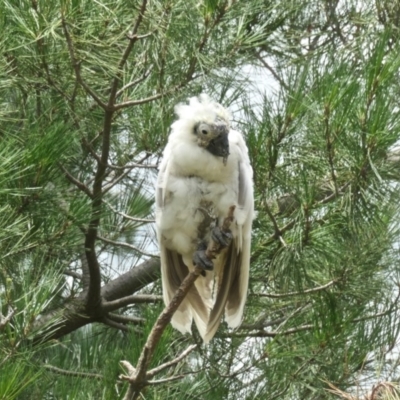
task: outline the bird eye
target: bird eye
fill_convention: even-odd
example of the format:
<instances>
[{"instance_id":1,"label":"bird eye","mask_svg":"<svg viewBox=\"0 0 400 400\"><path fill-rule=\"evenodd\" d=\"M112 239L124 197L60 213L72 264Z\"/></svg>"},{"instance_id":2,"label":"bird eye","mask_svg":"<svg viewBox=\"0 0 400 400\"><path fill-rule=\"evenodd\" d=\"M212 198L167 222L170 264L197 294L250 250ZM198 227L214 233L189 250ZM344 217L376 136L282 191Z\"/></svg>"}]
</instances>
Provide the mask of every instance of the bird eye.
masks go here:
<instances>
[{"instance_id":1,"label":"bird eye","mask_svg":"<svg viewBox=\"0 0 400 400\"><path fill-rule=\"evenodd\" d=\"M208 133L208 131L204 129L200 132L204 135L207 135Z\"/></svg>"}]
</instances>

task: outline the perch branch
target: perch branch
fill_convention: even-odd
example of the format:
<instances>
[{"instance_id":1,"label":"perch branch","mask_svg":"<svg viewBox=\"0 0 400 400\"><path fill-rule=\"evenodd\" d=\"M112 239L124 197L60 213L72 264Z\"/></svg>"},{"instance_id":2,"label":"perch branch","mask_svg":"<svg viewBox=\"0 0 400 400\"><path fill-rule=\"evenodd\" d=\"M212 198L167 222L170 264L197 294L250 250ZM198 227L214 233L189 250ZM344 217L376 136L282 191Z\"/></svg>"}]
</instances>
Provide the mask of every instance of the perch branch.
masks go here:
<instances>
[{"instance_id":1,"label":"perch branch","mask_svg":"<svg viewBox=\"0 0 400 400\"><path fill-rule=\"evenodd\" d=\"M167 305L158 318L151 331L143 348L136 367L128 377L122 376L121 378L130 382L128 390L123 400L137 400L143 388L148 385L149 372L147 371L156 347L166 327L171 320L173 315L180 305L196 280L204 270L196 266L194 270L188 274L176 292L170 303ZM221 250L221 245L211 239L208 245L206 252L207 257L211 260L215 258ZM224 219L221 230L228 231L234 219L235 206L230 206L228 216Z\"/></svg>"}]
</instances>

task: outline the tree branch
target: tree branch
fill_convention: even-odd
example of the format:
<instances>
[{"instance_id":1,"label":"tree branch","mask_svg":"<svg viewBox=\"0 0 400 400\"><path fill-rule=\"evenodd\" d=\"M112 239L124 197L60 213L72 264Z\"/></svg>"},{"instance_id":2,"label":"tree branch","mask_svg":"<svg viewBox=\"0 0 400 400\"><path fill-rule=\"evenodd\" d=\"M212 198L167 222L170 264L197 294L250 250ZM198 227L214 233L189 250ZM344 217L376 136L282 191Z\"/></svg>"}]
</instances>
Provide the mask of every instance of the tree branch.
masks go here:
<instances>
[{"instance_id":1,"label":"tree branch","mask_svg":"<svg viewBox=\"0 0 400 400\"><path fill-rule=\"evenodd\" d=\"M150 259L137 266L132 267L132 269L106 284L102 287L101 294L104 300L103 307L107 307L107 303L112 301L121 299L127 296L129 296L143 288L149 284L152 283L158 279L160 275L160 263L159 259ZM146 295L140 295L141 297Z\"/></svg>"},{"instance_id":2,"label":"tree branch","mask_svg":"<svg viewBox=\"0 0 400 400\"><path fill-rule=\"evenodd\" d=\"M106 243L111 244L115 246L122 247L135 251L145 256L151 257L154 258L159 258L159 255L148 253L142 250L135 246L125 242L121 242L112 240L101 236L97 236L98 239Z\"/></svg>"},{"instance_id":3,"label":"tree branch","mask_svg":"<svg viewBox=\"0 0 400 400\"><path fill-rule=\"evenodd\" d=\"M80 72L80 62L77 60L71 36L70 36L68 28L67 23L63 14L61 20L65 38L66 38L69 53L72 65L75 75L77 82L83 87L87 94L89 94L96 102L99 106L105 110L107 109L107 105L103 102L98 94L88 85L86 83L83 79Z\"/></svg>"},{"instance_id":4,"label":"tree branch","mask_svg":"<svg viewBox=\"0 0 400 400\"><path fill-rule=\"evenodd\" d=\"M83 192L90 198L94 197L93 196L92 192L90 190L87 186L72 175L64 166L60 164L60 167L64 174L66 178Z\"/></svg>"},{"instance_id":5,"label":"tree branch","mask_svg":"<svg viewBox=\"0 0 400 400\"><path fill-rule=\"evenodd\" d=\"M32 331L37 332L33 339L34 344L48 341L52 339L58 339L88 324L95 322L101 322L102 317L106 316L107 312L115 310L121 307L107 307L108 303L130 295L136 292L159 278L160 270L160 264L158 259L150 259L139 265L134 267L129 271L104 285L101 290L101 297L104 302L104 311L101 307L96 315L88 314L85 307L85 299L87 295L87 291L83 291L80 295L62 306L39 316L33 324Z\"/></svg>"},{"instance_id":6,"label":"tree branch","mask_svg":"<svg viewBox=\"0 0 400 400\"><path fill-rule=\"evenodd\" d=\"M108 316L111 319L117 322L124 323L143 324L145 321L145 319L143 318L136 317L124 315L109 313Z\"/></svg>"},{"instance_id":7,"label":"tree branch","mask_svg":"<svg viewBox=\"0 0 400 400\"><path fill-rule=\"evenodd\" d=\"M160 372L165 369L175 365L185 358L197 347L197 344L195 344L190 346L185 350L177 357L175 359L165 363L157 367L152 369L147 372L147 378L151 378L153 377Z\"/></svg>"},{"instance_id":8,"label":"tree branch","mask_svg":"<svg viewBox=\"0 0 400 400\"><path fill-rule=\"evenodd\" d=\"M299 292L290 292L281 294L265 293L258 293L253 295L259 297L278 298L284 298L288 297L301 295L313 293L323 290L324 290L331 286L335 284L339 281L339 279L335 279L321 286L309 289Z\"/></svg>"},{"instance_id":9,"label":"tree branch","mask_svg":"<svg viewBox=\"0 0 400 400\"><path fill-rule=\"evenodd\" d=\"M123 297L117 300L104 302L102 306L103 310L107 312L116 310L123 307L133 304L146 303L157 303L163 300L162 296L152 295L148 295L142 294L144 295L134 295Z\"/></svg>"},{"instance_id":10,"label":"tree branch","mask_svg":"<svg viewBox=\"0 0 400 400\"><path fill-rule=\"evenodd\" d=\"M80 274L74 271L68 270L66 270L62 273L65 275L72 277L76 279L82 279L82 274Z\"/></svg>"},{"instance_id":11,"label":"tree branch","mask_svg":"<svg viewBox=\"0 0 400 400\"><path fill-rule=\"evenodd\" d=\"M107 193L108 192L126 177L129 175L130 171L130 169L127 169L127 170L120 174L113 180L109 182L104 186L102 190L103 194Z\"/></svg>"},{"instance_id":12,"label":"tree branch","mask_svg":"<svg viewBox=\"0 0 400 400\"><path fill-rule=\"evenodd\" d=\"M261 56L260 52L255 52L255 55L258 61L260 61L263 66L264 67L268 70L277 81L284 89L289 90L289 88L287 84L284 81L278 74L275 70L275 69L271 67L265 59Z\"/></svg>"},{"instance_id":13,"label":"tree branch","mask_svg":"<svg viewBox=\"0 0 400 400\"><path fill-rule=\"evenodd\" d=\"M284 247L288 247L287 246L282 236L282 234L280 230L276 220L271 211L268 204L265 204L265 210L272 222L274 227L275 235L274 235L276 239L279 239Z\"/></svg>"},{"instance_id":14,"label":"tree branch","mask_svg":"<svg viewBox=\"0 0 400 400\"><path fill-rule=\"evenodd\" d=\"M62 369L51 365L46 364L42 366L48 370L57 374L62 375L77 377L82 378L90 379L103 380L104 378L102 375L93 373L80 372L67 370Z\"/></svg>"},{"instance_id":15,"label":"tree branch","mask_svg":"<svg viewBox=\"0 0 400 400\"><path fill-rule=\"evenodd\" d=\"M145 386L147 386L147 374L146 372L158 343L166 327L171 320L173 315L189 291L195 281L201 274L203 270L196 266L193 271L188 274L176 292L170 303L163 311L155 323L151 331L143 348L135 370L133 374L126 378L130 383L128 390L123 400L136 400Z\"/></svg>"},{"instance_id":16,"label":"tree branch","mask_svg":"<svg viewBox=\"0 0 400 400\"><path fill-rule=\"evenodd\" d=\"M101 214L103 192L103 183L106 173L110 149L110 144L113 116L116 110L114 106L118 85L120 81L123 68L132 49L135 42L138 38L136 34L141 23L146 9L147 0L143 0L139 14L130 36L129 43L124 52L118 65L118 72L111 84L109 99L106 105L91 88L86 85L80 74L80 66L76 59L72 42L65 19L62 16L62 23L71 59L77 80L94 99L104 110L103 132L102 137L100 160L97 160L97 169L95 174L92 192L92 207L91 216L88 229L85 235L85 248L90 276L86 307L87 313L96 315L100 313L101 300L100 295L101 283L100 266L97 257L95 246Z\"/></svg>"},{"instance_id":17,"label":"tree branch","mask_svg":"<svg viewBox=\"0 0 400 400\"><path fill-rule=\"evenodd\" d=\"M132 169L136 168L149 169L157 169L158 167L158 165L145 164L135 163L127 163L126 165L122 166L118 166L110 164L106 165L111 169L118 170Z\"/></svg>"},{"instance_id":18,"label":"tree branch","mask_svg":"<svg viewBox=\"0 0 400 400\"><path fill-rule=\"evenodd\" d=\"M118 90L116 94L116 98L118 97L126 90L137 85L147 79L147 78L150 74L153 68L153 66L151 66L148 70L144 72L143 76L125 85L119 90Z\"/></svg>"},{"instance_id":19,"label":"tree branch","mask_svg":"<svg viewBox=\"0 0 400 400\"><path fill-rule=\"evenodd\" d=\"M143 388L148 385L147 370L157 345L166 327L171 320L173 315L180 305L196 280L202 274L203 270L195 265L194 270L188 274L179 287L171 301L162 312L155 323L151 331L143 348L137 364L137 368L127 377L123 378L129 380L130 384L124 400L136 400L139 396ZM215 258L217 254L221 252L222 248L220 244L211 239L207 247L206 253L207 257L211 260ZM234 219L234 214L235 206L231 206L227 216L224 221L221 229L225 231L229 230L230 226Z\"/></svg>"},{"instance_id":20,"label":"tree branch","mask_svg":"<svg viewBox=\"0 0 400 400\"><path fill-rule=\"evenodd\" d=\"M295 328L291 328L284 331L268 331L260 330L256 332L239 332L227 333L218 335L218 337L224 338L241 337L268 337L285 336L307 330L310 330L314 328L314 324L307 324Z\"/></svg>"},{"instance_id":21,"label":"tree branch","mask_svg":"<svg viewBox=\"0 0 400 400\"><path fill-rule=\"evenodd\" d=\"M187 375L184 374L180 374L182 375L175 375L167 378L155 380L151 380L147 381L147 384L150 385L154 385L163 384L174 381L182 379Z\"/></svg>"},{"instance_id":22,"label":"tree branch","mask_svg":"<svg viewBox=\"0 0 400 400\"><path fill-rule=\"evenodd\" d=\"M129 332L129 328L127 327L125 323L120 323L113 320L107 317L102 317L104 318L100 321L102 322L110 327L120 330L124 332Z\"/></svg>"},{"instance_id":23,"label":"tree branch","mask_svg":"<svg viewBox=\"0 0 400 400\"><path fill-rule=\"evenodd\" d=\"M152 223L156 221L153 219L149 219L133 217L115 209L109 202L103 199L103 202L115 213L119 215L128 220L135 222L148 223Z\"/></svg>"},{"instance_id":24,"label":"tree branch","mask_svg":"<svg viewBox=\"0 0 400 400\"><path fill-rule=\"evenodd\" d=\"M137 34L139 27L143 20L144 15L146 11L147 4L147 0L142 0L141 8L140 8L138 16L131 32L129 36L129 42L119 62L118 67L118 71L115 77L111 86L110 94L109 99L108 106L113 108L115 112L116 108L114 106L115 100L117 96L117 90L121 79L122 73L123 68L133 48L135 43L139 38Z\"/></svg>"},{"instance_id":25,"label":"tree branch","mask_svg":"<svg viewBox=\"0 0 400 400\"><path fill-rule=\"evenodd\" d=\"M145 104L154 101L163 97L168 94L170 94L178 90L182 87L183 87L183 83L163 92L153 95L146 98L136 100L132 100L121 103L116 104L115 106L115 110L118 110L132 106L135 106Z\"/></svg>"}]
</instances>

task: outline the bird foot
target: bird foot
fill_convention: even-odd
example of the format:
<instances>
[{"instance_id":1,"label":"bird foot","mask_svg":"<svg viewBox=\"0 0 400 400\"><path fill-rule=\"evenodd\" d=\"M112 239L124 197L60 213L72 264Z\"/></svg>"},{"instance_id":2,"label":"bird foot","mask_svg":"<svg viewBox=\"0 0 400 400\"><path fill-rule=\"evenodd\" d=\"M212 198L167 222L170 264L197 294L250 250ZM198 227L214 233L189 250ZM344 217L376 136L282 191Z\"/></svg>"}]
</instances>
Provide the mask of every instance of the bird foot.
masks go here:
<instances>
[{"instance_id":1,"label":"bird foot","mask_svg":"<svg viewBox=\"0 0 400 400\"><path fill-rule=\"evenodd\" d=\"M209 271L213 270L214 266L213 262L212 261L206 254L207 247L205 243L201 242L198 247L197 251L194 253L193 257L193 261L194 265L200 268L204 269L202 276L205 276L205 271Z\"/></svg>"},{"instance_id":2,"label":"bird foot","mask_svg":"<svg viewBox=\"0 0 400 400\"><path fill-rule=\"evenodd\" d=\"M211 236L213 240L221 246L221 248L225 248L229 246L233 238L232 232L229 230L223 230L219 227L217 226L212 229Z\"/></svg>"},{"instance_id":3,"label":"bird foot","mask_svg":"<svg viewBox=\"0 0 400 400\"><path fill-rule=\"evenodd\" d=\"M213 270L214 266L213 263L208 257L205 250L197 250L194 254L193 258L193 262L196 266L209 271Z\"/></svg>"}]
</instances>

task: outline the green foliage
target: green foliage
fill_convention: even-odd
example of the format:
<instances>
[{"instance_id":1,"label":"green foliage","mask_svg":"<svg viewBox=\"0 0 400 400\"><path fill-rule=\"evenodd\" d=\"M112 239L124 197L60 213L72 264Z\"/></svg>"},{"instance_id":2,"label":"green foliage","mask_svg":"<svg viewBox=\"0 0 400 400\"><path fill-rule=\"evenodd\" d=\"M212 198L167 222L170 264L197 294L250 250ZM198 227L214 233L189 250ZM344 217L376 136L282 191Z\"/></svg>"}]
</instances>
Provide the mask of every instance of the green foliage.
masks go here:
<instances>
[{"instance_id":1,"label":"green foliage","mask_svg":"<svg viewBox=\"0 0 400 400\"><path fill-rule=\"evenodd\" d=\"M200 345L190 355L153 378L167 380L150 386L142 393L145 399L334 399L330 384L348 392L361 385L371 387L375 379L398 379L399 310L398 305L399 251L399 157L395 150L399 137L399 24L396 6L387 1L201 1L2 1L0 5L0 145L0 399L123 399L127 384L119 380L122 359L135 365L161 307L159 281L136 286L137 294L148 295L151 303L130 303L105 315L86 307L76 309L92 323L53 337L61 326L71 324L74 307L82 303L86 289L89 233L95 231L94 251L103 289L158 251L152 226L155 171L174 118L173 105L205 90L232 110L234 127L245 133L254 172L257 217L254 222L249 298L242 327L234 333L222 325L216 338L207 347L200 344L197 334L185 337L169 327L158 345L150 369L175 358L193 342ZM129 295L121 282L119 300Z\"/></svg>"}]
</instances>

